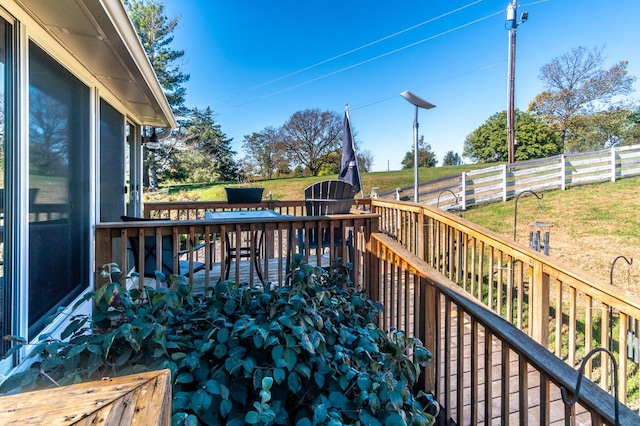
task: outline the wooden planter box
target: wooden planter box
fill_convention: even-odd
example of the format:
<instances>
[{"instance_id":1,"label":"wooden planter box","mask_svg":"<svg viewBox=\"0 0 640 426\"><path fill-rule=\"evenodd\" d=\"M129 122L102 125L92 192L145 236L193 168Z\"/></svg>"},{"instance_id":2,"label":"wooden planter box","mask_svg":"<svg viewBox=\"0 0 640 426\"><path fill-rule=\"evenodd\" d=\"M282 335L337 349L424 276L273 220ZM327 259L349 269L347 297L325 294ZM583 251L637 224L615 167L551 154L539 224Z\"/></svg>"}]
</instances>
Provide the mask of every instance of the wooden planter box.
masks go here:
<instances>
[{"instance_id":1,"label":"wooden planter box","mask_svg":"<svg viewBox=\"0 0 640 426\"><path fill-rule=\"evenodd\" d=\"M265 188L259 187L252 187L248 188L238 187L225 187L227 198L227 202L230 204L259 203L262 201L262 195Z\"/></svg>"},{"instance_id":2,"label":"wooden planter box","mask_svg":"<svg viewBox=\"0 0 640 426\"><path fill-rule=\"evenodd\" d=\"M42 424L57 425L120 425L170 426L172 393L170 374L170 370L161 370L120 377L108 378L96 381L0 397L0 425L38 425Z\"/></svg>"}]
</instances>

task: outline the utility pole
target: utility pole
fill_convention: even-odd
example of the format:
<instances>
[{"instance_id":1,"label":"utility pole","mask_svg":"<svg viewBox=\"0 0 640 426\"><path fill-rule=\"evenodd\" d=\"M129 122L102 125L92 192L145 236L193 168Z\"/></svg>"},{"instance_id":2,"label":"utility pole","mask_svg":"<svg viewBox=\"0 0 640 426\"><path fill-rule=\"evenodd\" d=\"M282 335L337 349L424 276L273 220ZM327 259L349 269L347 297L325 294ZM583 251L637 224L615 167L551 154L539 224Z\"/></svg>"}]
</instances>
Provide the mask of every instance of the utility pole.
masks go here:
<instances>
[{"instance_id":1,"label":"utility pole","mask_svg":"<svg viewBox=\"0 0 640 426\"><path fill-rule=\"evenodd\" d=\"M517 0L513 0L507 7L507 22L510 26L508 34L509 36L509 52L508 77L507 121L508 153L508 163L512 165L515 161L515 109L514 102L515 70L516 48L516 33L518 25L524 23L528 18L528 12L523 13L519 22L516 18L517 12Z\"/></svg>"}]
</instances>

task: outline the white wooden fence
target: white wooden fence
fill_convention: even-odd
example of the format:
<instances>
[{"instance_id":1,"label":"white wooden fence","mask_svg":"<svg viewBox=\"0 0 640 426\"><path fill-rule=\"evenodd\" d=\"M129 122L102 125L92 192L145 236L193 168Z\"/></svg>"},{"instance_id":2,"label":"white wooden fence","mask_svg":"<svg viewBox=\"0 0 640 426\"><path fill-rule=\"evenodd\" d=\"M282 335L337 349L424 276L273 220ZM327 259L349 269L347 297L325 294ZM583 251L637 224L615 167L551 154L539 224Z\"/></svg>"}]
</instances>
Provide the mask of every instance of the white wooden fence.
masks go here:
<instances>
[{"instance_id":1,"label":"white wooden fence","mask_svg":"<svg viewBox=\"0 0 640 426\"><path fill-rule=\"evenodd\" d=\"M640 175L640 145L633 145L583 153L565 154L547 158L493 166L463 173L459 176L455 176L419 183L419 196L422 203L434 205L450 210L463 210L474 205L511 199L524 190L542 191L556 189L565 190L573 186L608 181L615 182L617 179ZM412 201L413 186L407 186L379 194L380 198Z\"/></svg>"}]
</instances>

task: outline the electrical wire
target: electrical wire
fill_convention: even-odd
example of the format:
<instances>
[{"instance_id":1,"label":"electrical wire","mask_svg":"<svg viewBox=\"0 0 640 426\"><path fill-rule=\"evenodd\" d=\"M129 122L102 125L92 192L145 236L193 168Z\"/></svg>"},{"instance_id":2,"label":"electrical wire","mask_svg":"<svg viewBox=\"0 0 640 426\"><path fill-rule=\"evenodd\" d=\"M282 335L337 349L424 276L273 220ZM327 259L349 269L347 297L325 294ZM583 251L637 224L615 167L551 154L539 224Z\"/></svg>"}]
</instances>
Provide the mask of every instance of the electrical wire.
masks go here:
<instances>
[{"instance_id":1,"label":"electrical wire","mask_svg":"<svg viewBox=\"0 0 640 426\"><path fill-rule=\"evenodd\" d=\"M259 84L248 89L220 99L213 102L213 104L232 98L269 85L323 65L354 53L415 29L443 18L463 10L479 3L484 0L477 0L458 8L404 29L371 42L365 44L332 57L281 76L263 83Z\"/></svg>"},{"instance_id":2,"label":"electrical wire","mask_svg":"<svg viewBox=\"0 0 640 426\"><path fill-rule=\"evenodd\" d=\"M252 103L272 97L309 84L346 71L368 63L416 46L467 27L493 17L499 14L503 13L503 11L499 11L458 26L423 39L390 51L365 60L322 75L305 81L251 100L241 103L221 112L221 113Z\"/></svg>"},{"instance_id":3,"label":"electrical wire","mask_svg":"<svg viewBox=\"0 0 640 426\"><path fill-rule=\"evenodd\" d=\"M482 2L482 0L478 0L471 3L422 22L387 36L381 38L327 59L274 79L253 87L249 90L257 89L287 78L309 70L333 61L356 52L392 38L438 20L455 13Z\"/></svg>"},{"instance_id":4,"label":"electrical wire","mask_svg":"<svg viewBox=\"0 0 640 426\"><path fill-rule=\"evenodd\" d=\"M506 62L506 60L502 60L494 63L484 65L480 67L474 69L443 80L433 82L434 85L438 85L446 82L460 78L467 75L497 66ZM376 99L363 104L359 104L354 106L350 106L350 110L354 111L366 108L398 97L397 92L395 94Z\"/></svg>"}]
</instances>

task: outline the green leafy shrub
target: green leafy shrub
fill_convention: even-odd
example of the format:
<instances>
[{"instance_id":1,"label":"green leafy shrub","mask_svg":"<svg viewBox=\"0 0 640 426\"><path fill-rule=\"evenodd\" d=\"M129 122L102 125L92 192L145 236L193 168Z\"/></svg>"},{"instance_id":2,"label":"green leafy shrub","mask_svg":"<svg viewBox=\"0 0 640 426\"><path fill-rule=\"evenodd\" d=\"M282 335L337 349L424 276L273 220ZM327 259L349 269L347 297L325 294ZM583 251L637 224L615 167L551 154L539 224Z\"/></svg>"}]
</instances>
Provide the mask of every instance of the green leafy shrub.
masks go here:
<instances>
[{"instance_id":1,"label":"green leafy shrub","mask_svg":"<svg viewBox=\"0 0 640 426\"><path fill-rule=\"evenodd\" d=\"M179 277L169 277L167 288L126 291L118 282L112 282L86 298L94 298L95 309L92 319L82 315L75 316L62 335L62 341L44 336L32 353L40 356L31 368L8 379L0 391L18 387L25 391L54 381L60 385L169 367L173 382L173 424L188 425L296 424L427 425L433 424L433 418L426 413L412 390L421 368L431 361L431 355L419 341L396 330L385 332L376 323L382 307L348 285L349 270L337 264L328 271L302 263L300 258L296 258L290 275L291 285L273 288L243 287L231 282L221 282L214 286L210 295L194 295ZM14 338L18 343L11 351L17 350L24 342Z\"/></svg>"}]
</instances>

